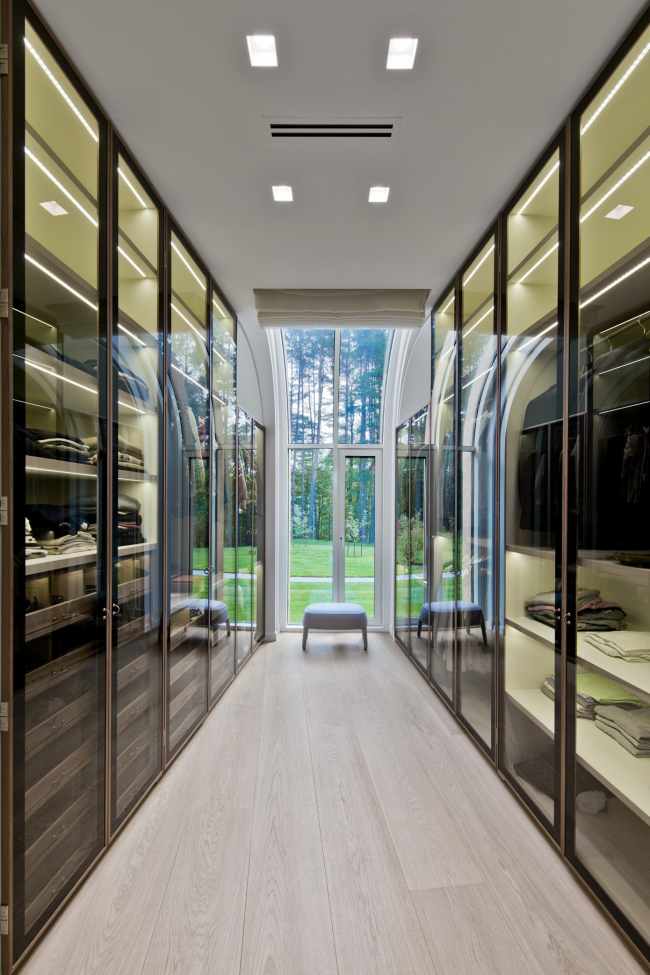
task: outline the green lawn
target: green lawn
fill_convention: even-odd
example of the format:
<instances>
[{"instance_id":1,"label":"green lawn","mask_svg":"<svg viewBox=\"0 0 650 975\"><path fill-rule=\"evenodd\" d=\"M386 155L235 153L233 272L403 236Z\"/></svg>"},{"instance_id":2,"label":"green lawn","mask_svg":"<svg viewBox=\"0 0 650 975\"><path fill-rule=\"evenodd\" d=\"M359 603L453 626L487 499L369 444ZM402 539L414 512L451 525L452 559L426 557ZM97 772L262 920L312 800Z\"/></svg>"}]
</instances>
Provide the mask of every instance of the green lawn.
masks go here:
<instances>
[{"instance_id":1,"label":"green lawn","mask_svg":"<svg viewBox=\"0 0 650 975\"><path fill-rule=\"evenodd\" d=\"M291 541L291 566L290 573L291 577L310 576L332 576L332 541L306 541ZM353 554L354 547L351 543L345 559L345 574L347 578L354 577L374 577L374 545L364 544L362 556L360 544L356 544L356 555ZM348 549L346 544L346 554Z\"/></svg>"},{"instance_id":2,"label":"green lawn","mask_svg":"<svg viewBox=\"0 0 650 975\"><path fill-rule=\"evenodd\" d=\"M289 623L302 623L303 611L312 602L332 602L332 583L291 583L290 592L290 604ZM374 583L354 583L346 585L345 601L361 603L370 618L374 617Z\"/></svg>"},{"instance_id":3,"label":"green lawn","mask_svg":"<svg viewBox=\"0 0 650 975\"><path fill-rule=\"evenodd\" d=\"M208 549L204 548L196 548L193 554L193 568L196 570L203 570L209 563ZM235 548L225 548L223 556L223 571L226 573L235 573ZM251 551L250 547L247 546L238 548L239 567L241 571L245 571L247 567L251 564ZM255 555L255 549L253 549L253 558Z\"/></svg>"}]
</instances>

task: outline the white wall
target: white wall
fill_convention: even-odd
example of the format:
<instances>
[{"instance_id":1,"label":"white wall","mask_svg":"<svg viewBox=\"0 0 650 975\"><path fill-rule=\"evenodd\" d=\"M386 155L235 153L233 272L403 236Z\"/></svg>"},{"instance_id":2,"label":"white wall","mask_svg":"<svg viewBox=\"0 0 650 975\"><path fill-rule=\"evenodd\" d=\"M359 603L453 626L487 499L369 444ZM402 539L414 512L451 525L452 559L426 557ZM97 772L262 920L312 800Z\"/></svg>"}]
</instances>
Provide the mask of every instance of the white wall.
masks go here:
<instances>
[{"instance_id":1,"label":"white wall","mask_svg":"<svg viewBox=\"0 0 650 975\"><path fill-rule=\"evenodd\" d=\"M427 319L420 329L414 332L411 341L410 351L407 355L405 370L400 378L401 386L401 395L398 413L398 423L403 422L428 403L430 395L431 375L431 334L430 319Z\"/></svg>"}]
</instances>

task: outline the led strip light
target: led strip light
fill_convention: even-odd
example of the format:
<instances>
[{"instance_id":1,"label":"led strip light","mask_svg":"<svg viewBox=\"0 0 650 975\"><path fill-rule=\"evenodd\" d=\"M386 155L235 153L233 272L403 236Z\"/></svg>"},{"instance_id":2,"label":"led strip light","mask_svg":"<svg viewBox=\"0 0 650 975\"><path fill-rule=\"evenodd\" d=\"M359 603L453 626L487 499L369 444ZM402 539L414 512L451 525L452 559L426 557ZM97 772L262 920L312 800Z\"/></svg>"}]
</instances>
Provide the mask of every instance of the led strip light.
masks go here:
<instances>
[{"instance_id":1,"label":"led strip light","mask_svg":"<svg viewBox=\"0 0 650 975\"><path fill-rule=\"evenodd\" d=\"M537 335L529 339L524 343L520 347L518 351L521 351L529 345L536 341L543 336L553 329L557 327L558 322L554 322L549 326Z\"/></svg>"},{"instance_id":2,"label":"led strip light","mask_svg":"<svg viewBox=\"0 0 650 975\"><path fill-rule=\"evenodd\" d=\"M445 314L449 308L453 303L455 300L455 295L452 295L452 296L446 306L442 309L441 314Z\"/></svg>"},{"instance_id":3,"label":"led strip light","mask_svg":"<svg viewBox=\"0 0 650 975\"><path fill-rule=\"evenodd\" d=\"M171 302L171 307L186 323L197 335L201 341L205 343L205 338L186 316Z\"/></svg>"},{"instance_id":4,"label":"led strip light","mask_svg":"<svg viewBox=\"0 0 650 975\"><path fill-rule=\"evenodd\" d=\"M524 211L545 185L557 170L560 165L559 159L549 172L528 198L516 215L522 215Z\"/></svg>"},{"instance_id":5,"label":"led strip light","mask_svg":"<svg viewBox=\"0 0 650 975\"><path fill-rule=\"evenodd\" d=\"M49 368L41 365L29 359L18 356L18 358L23 358L23 360L27 365L45 373L57 379L75 386L95 395L97 395L97 390L84 385L56 372Z\"/></svg>"},{"instance_id":6,"label":"led strip light","mask_svg":"<svg viewBox=\"0 0 650 975\"><path fill-rule=\"evenodd\" d=\"M644 361L650 360L650 355L631 361L620 365L606 370L596 372L596 376L601 376L623 368L626 368Z\"/></svg>"},{"instance_id":7,"label":"led strip light","mask_svg":"<svg viewBox=\"0 0 650 975\"><path fill-rule=\"evenodd\" d=\"M462 389L466 389L479 379L491 372L494 367L492 366L483 372L474 377L474 378L462 386Z\"/></svg>"},{"instance_id":8,"label":"led strip light","mask_svg":"<svg viewBox=\"0 0 650 975\"><path fill-rule=\"evenodd\" d=\"M649 151L622 177L617 182L586 214L581 217L580 222L582 224L623 184L631 176L650 158L650 151Z\"/></svg>"},{"instance_id":9,"label":"led strip light","mask_svg":"<svg viewBox=\"0 0 650 975\"><path fill-rule=\"evenodd\" d=\"M99 138L72 100L62 87L28 39L24 36L24 41L25 45L49 79L84 126L96 143L99 142Z\"/></svg>"},{"instance_id":10,"label":"led strip light","mask_svg":"<svg viewBox=\"0 0 650 975\"><path fill-rule=\"evenodd\" d=\"M585 307L632 275L650 263L650 256L643 261L589 298L580 304L581 309Z\"/></svg>"},{"instance_id":11,"label":"led strip light","mask_svg":"<svg viewBox=\"0 0 650 975\"><path fill-rule=\"evenodd\" d=\"M209 394L209 390L204 387L196 380L191 377L187 374L181 369L173 363L171 363L171 367L174 369L204 392L206 395Z\"/></svg>"},{"instance_id":12,"label":"led strip light","mask_svg":"<svg viewBox=\"0 0 650 975\"><path fill-rule=\"evenodd\" d=\"M117 328L124 332L131 338L140 344L141 346L146 348L146 343L144 342L137 336L122 325L123 324L117 323Z\"/></svg>"},{"instance_id":13,"label":"led strip light","mask_svg":"<svg viewBox=\"0 0 650 975\"><path fill-rule=\"evenodd\" d=\"M462 337L465 338L484 320L488 317L488 315L494 311L494 304L484 313L484 315L474 323Z\"/></svg>"},{"instance_id":14,"label":"led strip light","mask_svg":"<svg viewBox=\"0 0 650 975\"><path fill-rule=\"evenodd\" d=\"M487 252L471 273L463 282L463 286L464 288L478 271L488 258L495 248L495 244L493 243Z\"/></svg>"},{"instance_id":15,"label":"led strip light","mask_svg":"<svg viewBox=\"0 0 650 975\"><path fill-rule=\"evenodd\" d=\"M199 277L188 262L182 253L172 239L171 244L173 249L178 255L197 282L204 292L206 289L206 285Z\"/></svg>"},{"instance_id":16,"label":"led strip light","mask_svg":"<svg viewBox=\"0 0 650 975\"><path fill-rule=\"evenodd\" d=\"M517 283L518 284L522 284L542 263L558 249L559 245L559 240L551 247L549 251L545 254L529 269Z\"/></svg>"},{"instance_id":17,"label":"led strip light","mask_svg":"<svg viewBox=\"0 0 650 975\"><path fill-rule=\"evenodd\" d=\"M650 49L650 43L648 43L632 64L600 105L581 130L583 136L627 80L646 55Z\"/></svg>"},{"instance_id":18,"label":"led strip light","mask_svg":"<svg viewBox=\"0 0 650 975\"><path fill-rule=\"evenodd\" d=\"M85 303L95 311L98 312L98 306L94 304L61 279L31 257L25 253L23 257L28 261L67 290Z\"/></svg>"},{"instance_id":19,"label":"led strip light","mask_svg":"<svg viewBox=\"0 0 650 975\"><path fill-rule=\"evenodd\" d=\"M121 168L118 165L117 171L120 176L125 183L134 195L143 208L147 209L147 205L130 181Z\"/></svg>"},{"instance_id":20,"label":"led strip light","mask_svg":"<svg viewBox=\"0 0 650 975\"><path fill-rule=\"evenodd\" d=\"M25 153L39 168L75 206L95 227L98 227L98 223L75 198L28 148L25 145Z\"/></svg>"},{"instance_id":21,"label":"led strip light","mask_svg":"<svg viewBox=\"0 0 650 975\"><path fill-rule=\"evenodd\" d=\"M126 252L118 245L117 248L118 253L122 255L140 274L143 278L146 277L146 274Z\"/></svg>"}]
</instances>

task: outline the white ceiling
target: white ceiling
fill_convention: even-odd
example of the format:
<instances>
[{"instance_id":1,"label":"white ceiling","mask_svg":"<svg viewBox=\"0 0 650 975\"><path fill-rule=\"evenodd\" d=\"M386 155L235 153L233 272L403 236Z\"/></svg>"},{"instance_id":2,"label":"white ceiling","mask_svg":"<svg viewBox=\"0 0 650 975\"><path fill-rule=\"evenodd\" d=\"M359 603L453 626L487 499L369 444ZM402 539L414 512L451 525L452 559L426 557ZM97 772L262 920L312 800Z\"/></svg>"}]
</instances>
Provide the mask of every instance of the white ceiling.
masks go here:
<instances>
[{"instance_id":1,"label":"white ceiling","mask_svg":"<svg viewBox=\"0 0 650 975\"><path fill-rule=\"evenodd\" d=\"M645 5L643 0L318 0L39 0L38 7L157 189L211 269L245 325L256 322L252 288L293 287L324 288L429 287L439 292L558 128L563 119ZM273 145L263 131L262 116L401 116L400 138L393 146L374 141ZM253 69L249 64L245 37L255 33L276 35L279 68ZM384 70L390 36L419 37L414 71ZM370 185L389 185L392 193L386 206L366 203ZM295 203L274 204L271 185L292 184Z\"/></svg>"}]
</instances>

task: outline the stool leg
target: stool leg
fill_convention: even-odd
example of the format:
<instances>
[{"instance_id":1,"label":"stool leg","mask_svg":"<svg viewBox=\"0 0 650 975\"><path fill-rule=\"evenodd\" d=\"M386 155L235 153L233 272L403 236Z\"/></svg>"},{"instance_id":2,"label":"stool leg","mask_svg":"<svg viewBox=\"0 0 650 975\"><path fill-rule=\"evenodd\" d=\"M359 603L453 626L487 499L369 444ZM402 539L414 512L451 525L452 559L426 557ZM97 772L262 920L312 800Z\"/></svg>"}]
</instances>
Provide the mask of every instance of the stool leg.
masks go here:
<instances>
[{"instance_id":1,"label":"stool leg","mask_svg":"<svg viewBox=\"0 0 650 975\"><path fill-rule=\"evenodd\" d=\"M231 635L231 623L229 618L228 617L227 624L227 637L230 637Z\"/></svg>"},{"instance_id":2,"label":"stool leg","mask_svg":"<svg viewBox=\"0 0 650 975\"><path fill-rule=\"evenodd\" d=\"M308 634L308 627L304 625L303 630L302 649L306 651L306 646Z\"/></svg>"},{"instance_id":3,"label":"stool leg","mask_svg":"<svg viewBox=\"0 0 650 975\"><path fill-rule=\"evenodd\" d=\"M480 617L480 624L482 632L484 645L487 645L487 641L486 628L483 612L481 610Z\"/></svg>"},{"instance_id":4,"label":"stool leg","mask_svg":"<svg viewBox=\"0 0 650 975\"><path fill-rule=\"evenodd\" d=\"M367 635L367 628L363 627L362 629L363 643L365 652L366 651L368 650Z\"/></svg>"},{"instance_id":5,"label":"stool leg","mask_svg":"<svg viewBox=\"0 0 650 975\"><path fill-rule=\"evenodd\" d=\"M418 619L417 636L419 638L421 637L422 623L421 619Z\"/></svg>"}]
</instances>

